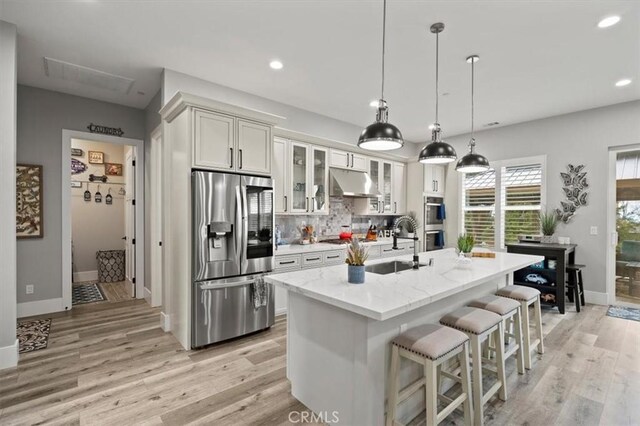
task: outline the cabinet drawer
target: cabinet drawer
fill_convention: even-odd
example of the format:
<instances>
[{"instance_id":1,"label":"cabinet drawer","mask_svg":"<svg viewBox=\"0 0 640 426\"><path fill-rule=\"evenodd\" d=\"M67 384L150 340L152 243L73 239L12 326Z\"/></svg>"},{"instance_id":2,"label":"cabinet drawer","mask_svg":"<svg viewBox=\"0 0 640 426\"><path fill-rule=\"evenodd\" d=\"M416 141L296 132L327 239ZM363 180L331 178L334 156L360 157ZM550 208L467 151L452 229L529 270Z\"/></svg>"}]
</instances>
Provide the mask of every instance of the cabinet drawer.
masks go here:
<instances>
[{"instance_id":1,"label":"cabinet drawer","mask_svg":"<svg viewBox=\"0 0 640 426\"><path fill-rule=\"evenodd\" d=\"M399 254L397 250L393 250L393 244L386 244L380 246L381 257L386 257L393 256Z\"/></svg>"},{"instance_id":2,"label":"cabinet drawer","mask_svg":"<svg viewBox=\"0 0 640 426\"><path fill-rule=\"evenodd\" d=\"M302 254L302 267L305 268L313 267L317 267L323 264L323 253L319 252L315 253Z\"/></svg>"},{"instance_id":3,"label":"cabinet drawer","mask_svg":"<svg viewBox=\"0 0 640 426\"><path fill-rule=\"evenodd\" d=\"M323 253L324 257L324 264L327 265L332 265L344 263L345 258L347 253L343 250L334 250L336 251L331 251Z\"/></svg>"},{"instance_id":4,"label":"cabinet drawer","mask_svg":"<svg viewBox=\"0 0 640 426\"><path fill-rule=\"evenodd\" d=\"M287 270L287 271L296 270L300 269L301 263L301 255L290 255L288 256L276 256L275 261L275 266L274 270L280 272Z\"/></svg>"}]
</instances>

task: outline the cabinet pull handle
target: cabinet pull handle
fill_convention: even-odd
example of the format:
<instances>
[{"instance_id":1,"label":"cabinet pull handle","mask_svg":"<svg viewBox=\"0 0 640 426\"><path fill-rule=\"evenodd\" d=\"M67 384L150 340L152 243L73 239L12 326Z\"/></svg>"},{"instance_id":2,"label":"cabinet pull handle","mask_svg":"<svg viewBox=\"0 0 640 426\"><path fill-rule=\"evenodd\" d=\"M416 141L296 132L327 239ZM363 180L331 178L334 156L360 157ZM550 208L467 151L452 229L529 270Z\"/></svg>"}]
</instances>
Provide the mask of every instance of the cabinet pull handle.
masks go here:
<instances>
[{"instance_id":1,"label":"cabinet pull handle","mask_svg":"<svg viewBox=\"0 0 640 426\"><path fill-rule=\"evenodd\" d=\"M284 199L284 211L287 212L288 197L285 194Z\"/></svg>"},{"instance_id":2,"label":"cabinet pull handle","mask_svg":"<svg viewBox=\"0 0 640 426\"><path fill-rule=\"evenodd\" d=\"M230 148L230 168L233 168L233 148Z\"/></svg>"},{"instance_id":3,"label":"cabinet pull handle","mask_svg":"<svg viewBox=\"0 0 640 426\"><path fill-rule=\"evenodd\" d=\"M339 258L339 255L336 255L332 256L327 256L327 259L334 259Z\"/></svg>"},{"instance_id":4,"label":"cabinet pull handle","mask_svg":"<svg viewBox=\"0 0 640 426\"><path fill-rule=\"evenodd\" d=\"M306 210L308 213L309 209L309 197L306 197Z\"/></svg>"},{"instance_id":5,"label":"cabinet pull handle","mask_svg":"<svg viewBox=\"0 0 640 426\"><path fill-rule=\"evenodd\" d=\"M397 213L397 202L394 202L394 213Z\"/></svg>"},{"instance_id":6,"label":"cabinet pull handle","mask_svg":"<svg viewBox=\"0 0 640 426\"><path fill-rule=\"evenodd\" d=\"M242 149L239 149L239 169L242 169L243 165L243 155Z\"/></svg>"},{"instance_id":7,"label":"cabinet pull handle","mask_svg":"<svg viewBox=\"0 0 640 426\"><path fill-rule=\"evenodd\" d=\"M308 258L305 260L310 261L317 261L321 259L318 257L314 258Z\"/></svg>"},{"instance_id":8,"label":"cabinet pull handle","mask_svg":"<svg viewBox=\"0 0 640 426\"><path fill-rule=\"evenodd\" d=\"M393 250L394 249L383 249L383 252L389 252Z\"/></svg>"},{"instance_id":9,"label":"cabinet pull handle","mask_svg":"<svg viewBox=\"0 0 640 426\"><path fill-rule=\"evenodd\" d=\"M295 260L290 260L292 261L280 261L279 264L282 265L291 264L295 263Z\"/></svg>"},{"instance_id":10,"label":"cabinet pull handle","mask_svg":"<svg viewBox=\"0 0 640 426\"><path fill-rule=\"evenodd\" d=\"M354 165L354 154L351 154L351 166L353 169Z\"/></svg>"},{"instance_id":11,"label":"cabinet pull handle","mask_svg":"<svg viewBox=\"0 0 640 426\"><path fill-rule=\"evenodd\" d=\"M311 207L311 211L314 212L315 212L315 197L312 197L311 200L312 200Z\"/></svg>"},{"instance_id":12,"label":"cabinet pull handle","mask_svg":"<svg viewBox=\"0 0 640 426\"><path fill-rule=\"evenodd\" d=\"M347 164L346 162L346 167L349 167L349 153L346 154L346 158Z\"/></svg>"}]
</instances>

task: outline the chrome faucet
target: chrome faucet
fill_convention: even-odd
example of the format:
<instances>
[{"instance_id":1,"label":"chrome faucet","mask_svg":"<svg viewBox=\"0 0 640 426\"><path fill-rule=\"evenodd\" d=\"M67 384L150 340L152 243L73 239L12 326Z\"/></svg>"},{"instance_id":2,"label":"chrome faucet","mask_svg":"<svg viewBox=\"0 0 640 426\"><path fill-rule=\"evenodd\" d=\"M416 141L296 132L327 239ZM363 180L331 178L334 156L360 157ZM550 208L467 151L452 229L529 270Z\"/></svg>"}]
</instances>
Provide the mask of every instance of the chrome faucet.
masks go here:
<instances>
[{"instance_id":1,"label":"chrome faucet","mask_svg":"<svg viewBox=\"0 0 640 426\"><path fill-rule=\"evenodd\" d=\"M415 219L410 216L405 215L398 218L394 221L393 228L393 249L398 251L397 240L400 239L408 239L414 241L413 268L414 269L419 269L419 261L418 248L419 238L416 236L417 232L418 225ZM406 222L408 222L412 227L414 231L414 237L408 237L398 236L398 229L399 225Z\"/></svg>"}]
</instances>

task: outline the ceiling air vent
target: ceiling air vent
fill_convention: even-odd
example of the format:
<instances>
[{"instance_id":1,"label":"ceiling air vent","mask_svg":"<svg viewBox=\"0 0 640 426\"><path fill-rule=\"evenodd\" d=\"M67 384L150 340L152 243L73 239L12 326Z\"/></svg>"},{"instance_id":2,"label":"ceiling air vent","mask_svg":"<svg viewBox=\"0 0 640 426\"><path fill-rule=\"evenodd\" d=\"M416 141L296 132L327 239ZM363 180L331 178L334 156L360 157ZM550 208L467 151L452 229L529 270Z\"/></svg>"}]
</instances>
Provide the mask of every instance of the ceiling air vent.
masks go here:
<instances>
[{"instance_id":1,"label":"ceiling air vent","mask_svg":"<svg viewBox=\"0 0 640 426\"><path fill-rule=\"evenodd\" d=\"M120 76L51 58L44 57L44 61L45 73L48 77L61 79L107 90L128 94L135 80Z\"/></svg>"}]
</instances>

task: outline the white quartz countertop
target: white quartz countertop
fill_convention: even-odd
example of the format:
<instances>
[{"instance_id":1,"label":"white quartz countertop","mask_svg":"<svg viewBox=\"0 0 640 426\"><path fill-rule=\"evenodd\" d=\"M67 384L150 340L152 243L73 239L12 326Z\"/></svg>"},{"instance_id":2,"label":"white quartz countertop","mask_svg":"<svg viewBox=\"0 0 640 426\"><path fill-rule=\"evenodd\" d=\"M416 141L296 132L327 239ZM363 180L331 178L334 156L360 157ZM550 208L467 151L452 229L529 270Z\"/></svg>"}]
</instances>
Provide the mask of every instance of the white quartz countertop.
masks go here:
<instances>
[{"instance_id":1,"label":"white quartz countertop","mask_svg":"<svg viewBox=\"0 0 640 426\"><path fill-rule=\"evenodd\" d=\"M266 281L291 291L376 320L386 320L494 279L543 260L542 256L525 255L506 253L496 253L496 258L472 258L472 266L468 269L458 268L455 260L457 256L453 249L420 253L420 262L427 262L429 258L434 258L434 267L421 266L419 270L410 270L384 275L367 272L364 284L348 284L347 279L347 264L314 269L311 275L308 270L269 275L265 277ZM382 263L394 260L411 260L411 254L366 262L367 264Z\"/></svg>"},{"instance_id":2,"label":"white quartz countertop","mask_svg":"<svg viewBox=\"0 0 640 426\"><path fill-rule=\"evenodd\" d=\"M347 244L335 244L318 242L320 243L301 245L303 244L298 244L282 245L278 247L275 253L276 256L292 255L306 253L336 250L346 249ZM380 239L374 242L366 242L364 243L366 247L379 245L392 244L394 240L391 238L386 238ZM406 242L408 240L398 239L399 244Z\"/></svg>"}]
</instances>

